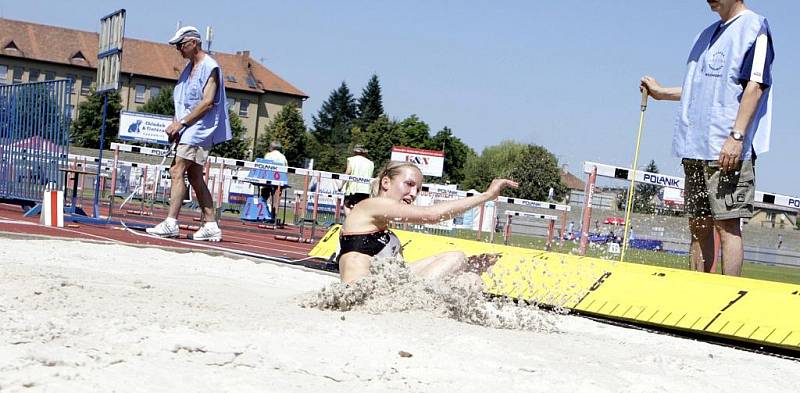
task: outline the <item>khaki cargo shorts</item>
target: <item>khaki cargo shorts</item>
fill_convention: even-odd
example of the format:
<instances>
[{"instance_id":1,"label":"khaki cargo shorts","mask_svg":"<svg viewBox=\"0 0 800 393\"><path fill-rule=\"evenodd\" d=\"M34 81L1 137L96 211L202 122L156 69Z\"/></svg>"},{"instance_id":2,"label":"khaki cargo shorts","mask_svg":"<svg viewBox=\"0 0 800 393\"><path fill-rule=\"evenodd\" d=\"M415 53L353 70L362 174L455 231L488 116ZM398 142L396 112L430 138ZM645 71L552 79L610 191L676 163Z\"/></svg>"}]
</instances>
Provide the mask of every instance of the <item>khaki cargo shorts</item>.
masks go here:
<instances>
[{"instance_id":1,"label":"khaki cargo shorts","mask_svg":"<svg viewBox=\"0 0 800 393\"><path fill-rule=\"evenodd\" d=\"M176 156L187 160L192 161L202 166L204 165L208 157L208 151L202 147L198 146L194 146L185 144L179 144L177 148Z\"/></svg>"},{"instance_id":2,"label":"khaki cargo shorts","mask_svg":"<svg viewBox=\"0 0 800 393\"><path fill-rule=\"evenodd\" d=\"M692 218L698 218L711 217L716 220L721 220L752 217L755 191L755 172L752 160L741 161L736 171L732 172L722 172L718 161L714 160L710 161L690 159L682 159L685 175L685 189L684 194L685 212Z\"/></svg>"}]
</instances>

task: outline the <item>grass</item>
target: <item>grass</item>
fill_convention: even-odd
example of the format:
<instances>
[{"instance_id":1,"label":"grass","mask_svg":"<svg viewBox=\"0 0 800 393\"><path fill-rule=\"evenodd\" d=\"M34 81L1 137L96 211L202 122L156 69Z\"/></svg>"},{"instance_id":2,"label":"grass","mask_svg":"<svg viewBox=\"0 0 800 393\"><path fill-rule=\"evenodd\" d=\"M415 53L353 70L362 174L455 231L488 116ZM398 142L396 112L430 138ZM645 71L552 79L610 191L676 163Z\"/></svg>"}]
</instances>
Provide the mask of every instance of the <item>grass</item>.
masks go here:
<instances>
[{"instance_id":1,"label":"grass","mask_svg":"<svg viewBox=\"0 0 800 393\"><path fill-rule=\"evenodd\" d=\"M744 261L741 277L794 284L800 284L800 268L759 263ZM689 270L689 256L645 250L629 249L626 253L626 262L636 263L680 269ZM531 248L544 250L547 241L543 238L516 234L512 234L509 245L526 248ZM619 255L608 253L605 246L588 246L587 251L587 256L604 259L618 259ZM552 251L558 253L578 255L578 242L565 241L563 247L559 247L557 242L554 242ZM471 230L455 230L452 235L457 238L476 240L476 232ZM502 233L495 233L494 244L503 244ZM489 242L489 235L484 233L481 239L485 242Z\"/></svg>"}]
</instances>

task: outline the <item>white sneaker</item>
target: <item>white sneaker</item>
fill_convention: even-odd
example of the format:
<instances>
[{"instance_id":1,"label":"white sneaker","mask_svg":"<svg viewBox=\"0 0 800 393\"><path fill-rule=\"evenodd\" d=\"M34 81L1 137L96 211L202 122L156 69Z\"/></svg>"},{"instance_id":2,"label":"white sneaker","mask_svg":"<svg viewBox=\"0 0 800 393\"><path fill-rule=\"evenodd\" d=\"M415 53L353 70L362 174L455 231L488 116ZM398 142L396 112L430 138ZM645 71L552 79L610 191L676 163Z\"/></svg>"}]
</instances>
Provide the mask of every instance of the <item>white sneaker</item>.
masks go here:
<instances>
[{"instance_id":1,"label":"white sneaker","mask_svg":"<svg viewBox=\"0 0 800 393\"><path fill-rule=\"evenodd\" d=\"M210 223L206 223L198 229L195 233L188 237L193 240L204 241L218 242L222 240L222 232L215 222L212 226Z\"/></svg>"},{"instance_id":2,"label":"white sneaker","mask_svg":"<svg viewBox=\"0 0 800 393\"><path fill-rule=\"evenodd\" d=\"M179 228L177 223L173 224L169 223L166 219L154 227L146 229L146 232L151 235L168 238L175 238L179 236Z\"/></svg>"}]
</instances>

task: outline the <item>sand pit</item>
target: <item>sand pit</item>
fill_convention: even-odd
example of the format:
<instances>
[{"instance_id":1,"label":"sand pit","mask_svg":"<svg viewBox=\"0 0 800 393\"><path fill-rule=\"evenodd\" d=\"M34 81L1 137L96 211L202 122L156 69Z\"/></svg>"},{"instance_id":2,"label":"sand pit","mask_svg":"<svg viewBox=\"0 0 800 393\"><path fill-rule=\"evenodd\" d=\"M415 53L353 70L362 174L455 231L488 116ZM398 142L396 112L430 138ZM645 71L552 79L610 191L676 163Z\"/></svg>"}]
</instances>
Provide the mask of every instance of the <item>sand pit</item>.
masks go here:
<instances>
[{"instance_id":1,"label":"sand pit","mask_svg":"<svg viewBox=\"0 0 800 393\"><path fill-rule=\"evenodd\" d=\"M0 239L0 391L105 392L310 392L394 391L411 392L563 391L608 392L744 391L800 392L800 366L798 362L736 350L695 341L607 325L572 316L529 310L503 310L507 319L523 318L515 329L493 328L455 320L452 313L423 299L407 311L377 312L384 306L367 305L345 312L305 307L320 289L337 281L333 276L285 266L197 254L179 254L156 249L49 240L44 241ZM472 300L466 309L474 310L477 304Z\"/></svg>"}]
</instances>

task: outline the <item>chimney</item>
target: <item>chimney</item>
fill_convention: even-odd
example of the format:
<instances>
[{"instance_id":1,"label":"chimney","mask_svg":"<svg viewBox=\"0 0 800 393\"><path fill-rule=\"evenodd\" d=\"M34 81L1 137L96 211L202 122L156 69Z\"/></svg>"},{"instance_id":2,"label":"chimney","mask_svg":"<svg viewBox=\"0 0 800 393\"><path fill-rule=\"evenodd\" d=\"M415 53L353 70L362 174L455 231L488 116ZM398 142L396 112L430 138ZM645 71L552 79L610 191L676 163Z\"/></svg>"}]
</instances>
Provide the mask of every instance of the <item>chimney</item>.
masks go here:
<instances>
[{"instance_id":1,"label":"chimney","mask_svg":"<svg viewBox=\"0 0 800 393\"><path fill-rule=\"evenodd\" d=\"M245 51L241 51L241 55L244 57L249 57L250 55L250 51L248 50L243 50Z\"/></svg>"}]
</instances>

